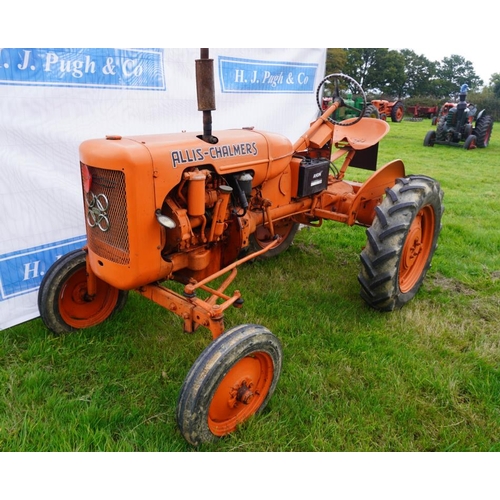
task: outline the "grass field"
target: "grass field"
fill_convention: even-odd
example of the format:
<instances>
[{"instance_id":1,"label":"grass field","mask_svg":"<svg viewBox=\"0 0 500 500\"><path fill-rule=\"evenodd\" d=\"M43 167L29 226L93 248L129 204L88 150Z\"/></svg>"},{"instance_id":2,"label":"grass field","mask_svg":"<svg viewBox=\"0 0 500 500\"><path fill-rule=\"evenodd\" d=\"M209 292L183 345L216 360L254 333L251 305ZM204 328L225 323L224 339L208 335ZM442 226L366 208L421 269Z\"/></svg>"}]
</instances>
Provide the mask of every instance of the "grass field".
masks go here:
<instances>
[{"instance_id":1,"label":"grass field","mask_svg":"<svg viewBox=\"0 0 500 500\"><path fill-rule=\"evenodd\" d=\"M494 128L489 148L472 150L441 146L423 148L424 134L432 127L429 120L390 124L391 130L379 147L379 165L399 157L405 162L407 173L422 173L438 179L445 193L443 228L432 267L417 297L399 312L379 313L367 307L358 294L359 254L366 240L364 228L325 223L319 228L300 230L290 250L270 261L242 265L233 288L241 290L246 305L226 313L226 327L248 322L266 325L282 342L285 360L279 385L267 408L234 434L215 443L201 446L197 451L500 451L500 177L498 173L500 153L500 131ZM190 367L211 339L208 330L184 335L179 318L132 293L123 312L101 326L59 337L48 332L39 319L0 332L0 451L192 451L177 429L175 415L178 393Z\"/></svg>"}]
</instances>

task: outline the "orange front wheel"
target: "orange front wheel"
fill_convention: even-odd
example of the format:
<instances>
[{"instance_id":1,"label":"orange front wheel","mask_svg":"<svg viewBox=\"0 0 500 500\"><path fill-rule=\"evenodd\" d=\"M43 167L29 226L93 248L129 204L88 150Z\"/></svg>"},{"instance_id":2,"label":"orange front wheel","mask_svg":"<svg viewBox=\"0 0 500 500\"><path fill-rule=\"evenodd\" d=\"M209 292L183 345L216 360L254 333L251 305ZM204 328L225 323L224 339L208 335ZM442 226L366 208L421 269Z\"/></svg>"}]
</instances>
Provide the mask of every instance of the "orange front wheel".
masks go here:
<instances>
[{"instance_id":1,"label":"orange front wheel","mask_svg":"<svg viewBox=\"0 0 500 500\"><path fill-rule=\"evenodd\" d=\"M96 293L90 297L87 291L86 251L78 249L63 256L52 265L44 276L38 293L38 304L40 315L47 328L58 334L94 326L101 323L124 306L129 292L120 290L97 278Z\"/></svg>"},{"instance_id":2,"label":"orange front wheel","mask_svg":"<svg viewBox=\"0 0 500 500\"><path fill-rule=\"evenodd\" d=\"M217 338L205 349L192 367L182 387L177 408L177 421L182 434L189 443L196 445L212 441L235 431L238 426L263 410L274 392L281 372L282 358L281 346L277 338L265 328L259 325L246 324L232 328Z\"/></svg>"}]
</instances>

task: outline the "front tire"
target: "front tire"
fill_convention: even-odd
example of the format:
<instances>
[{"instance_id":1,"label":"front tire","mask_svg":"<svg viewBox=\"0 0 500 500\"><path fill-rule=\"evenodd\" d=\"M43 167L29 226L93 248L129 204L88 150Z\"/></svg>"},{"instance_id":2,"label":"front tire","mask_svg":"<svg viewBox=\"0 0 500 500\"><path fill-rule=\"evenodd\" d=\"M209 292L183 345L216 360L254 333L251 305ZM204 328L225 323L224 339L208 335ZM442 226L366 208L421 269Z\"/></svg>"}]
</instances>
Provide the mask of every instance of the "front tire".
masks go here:
<instances>
[{"instance_id":1,"label":"front tire","mask_svg":"<svg viewBox=\"0 0 500 500\"><path fill-rule=\"evenodd\" d=\"M179 396L177 408L177 423L182 434L189 443L195 446L216 440L236 430L238 426L263 410L274 392L279 379L282 363L282 349L279 341L269 330L259 325L245 324L230 329L214 340L202 353L192 367L185 380Z\"/></svg>"},{"instance_id":2,"label":"front tire","mask_svg":"<svg viewBox=\"0 0 500 500\"><path fill-rule=\"evenodd\" d=\"M398 179L392 188L386 190L386 196L383 201L376 209L376 215L372 225L367 231L368 242L360 256L362 264L362 268L358 278L361 285L361 296L369 305L378 310L389 311L400 308L415 296L421 285L429 268L436 249L441 226L442 215L444 211L442 190L438 182L431 178L424 176L413 175Z\"/></svg>"},{"instance_id":3,"label":"front tire","mask_svg":"<svg viewBox=\"0 0 500 500\"><path fill-rule=\"evenodd\" d=\"M428 131L424 139L423 145L427 147L433 147L435 143L436 139L436 132L433 130L429 131Z\"/></svg>"},{"instance_id":4,"label":"front tire","mask_svg":"<svg viewBox=\"0 0 500 500\"><path fill-rule=\"evenodd\" d=\"M65 254L52 265L44 276L39 289L38 298L38 306L41 317L46 327L56 334L61 334L93 326L99 324L124 307L128 297L128 291L122 291L97 278L97 291L94 297L88 297L87 292L86 254L83 249L78 249Z\"/></svg>"},{"instance_id":5,"label":"front tire","mask_svg":"<svg viewBox=\"0 0 500 500\"><path fill-rule=\"evenodd\" d=\"M468 150L477 148L476 147L476 143L477 139L475 135L471 134L465 140L464 145L464 149Z\"/></svg>"}]
</instances>

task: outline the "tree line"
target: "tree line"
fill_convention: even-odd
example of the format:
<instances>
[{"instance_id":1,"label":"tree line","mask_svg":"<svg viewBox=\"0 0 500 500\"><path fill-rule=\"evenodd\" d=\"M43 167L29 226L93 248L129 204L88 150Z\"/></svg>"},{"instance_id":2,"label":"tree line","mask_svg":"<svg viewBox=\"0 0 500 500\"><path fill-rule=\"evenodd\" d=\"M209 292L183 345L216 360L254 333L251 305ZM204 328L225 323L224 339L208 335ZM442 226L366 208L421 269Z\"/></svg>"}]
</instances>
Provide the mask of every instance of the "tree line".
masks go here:
<instances>
[{"instance_id":1,"label":"tree line","mask_svg":"<svg viewBox=\"0 0 500 500\"><path fill-rule=\"evenodd\" d=\"M414 104L427 105L440 104L454 99L458 94L461 85L465 83L469 86L468 101L473 102L480 109L485 109L496 120L500 120L500 72L492 75L489 82L485 82L476 74L472 62L457 54L453 54L438 61L432 61L410 49L392 50L384 48L328 48L327 53L325 74L342 72L350 76L359 82L369 97L393 100L403 100L408 105Z\"/></svg>"}]
</instances>

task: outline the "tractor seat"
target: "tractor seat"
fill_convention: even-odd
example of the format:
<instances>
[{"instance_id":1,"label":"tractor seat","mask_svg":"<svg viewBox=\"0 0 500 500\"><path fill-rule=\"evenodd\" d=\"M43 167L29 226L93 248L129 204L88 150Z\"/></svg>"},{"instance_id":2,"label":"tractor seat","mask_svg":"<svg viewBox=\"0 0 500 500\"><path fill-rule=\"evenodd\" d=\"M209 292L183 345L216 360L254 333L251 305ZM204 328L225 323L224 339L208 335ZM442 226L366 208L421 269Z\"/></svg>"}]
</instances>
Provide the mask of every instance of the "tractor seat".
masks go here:
<instances>
[{"instance_id":1,"label":"tractor seat","mask_svg":"<svg viewBox=\"0 0 500 500\"><path fill-rule=\"evenodd\" d=\"M342 142L346 142L355 150L365 149L376 144L389 132L390 128L388 123L382 120L374 118L363 117L358 122L348 126L335 125L334 133L332 140L334 144ZM356 118L350 118L340 123L348 123L356 120Z\"/></svg>"}]
</instances>

